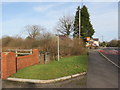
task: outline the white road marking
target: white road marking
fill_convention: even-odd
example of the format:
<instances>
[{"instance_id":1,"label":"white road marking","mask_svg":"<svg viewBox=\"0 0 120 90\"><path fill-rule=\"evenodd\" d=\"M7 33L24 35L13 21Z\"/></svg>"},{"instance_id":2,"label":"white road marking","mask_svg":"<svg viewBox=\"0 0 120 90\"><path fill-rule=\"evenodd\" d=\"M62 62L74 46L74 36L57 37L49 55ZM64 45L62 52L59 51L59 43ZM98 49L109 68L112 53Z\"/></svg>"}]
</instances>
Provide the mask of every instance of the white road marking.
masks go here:
<instances>
[{"instance_id":1,"label":"white road marking","mask_svg":"<svg viewBox=\"0 0 120 90\"><path fill-rule=\"evenodd\" d=\"M99 52L101 55L113 64L117 67L120 68L120 66L119 66L111 60L104 55L100 52Z\"/></svg>"}]
</instances>

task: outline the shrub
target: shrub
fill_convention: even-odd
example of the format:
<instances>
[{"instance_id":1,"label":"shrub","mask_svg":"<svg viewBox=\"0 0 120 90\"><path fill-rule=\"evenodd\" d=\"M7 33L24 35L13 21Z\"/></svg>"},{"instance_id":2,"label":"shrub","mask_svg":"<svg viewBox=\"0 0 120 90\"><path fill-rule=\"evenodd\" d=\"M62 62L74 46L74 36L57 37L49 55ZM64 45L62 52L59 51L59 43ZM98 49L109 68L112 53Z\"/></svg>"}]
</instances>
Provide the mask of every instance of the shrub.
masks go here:
<instances>
[{"instance_id":1,"label":"shrub","mask_svg":"<svg viewBox=\"0 0 120 90\"><path fill-rule=\"evenodd\" d=\"M35 39L29 38L23 39L20 37L6 37L2 38L3 42L3 48L6 49L28 49L39 48L39 51L42 51L49 52L49 53L51 60L55 60L57 59L58 51L58 41L57 36L55 36L49 33L44 33L46 34L41 34L39 38ZM82 40L77 38L73 38L73 39L63 36L59 36L59 40L60 56L61 57L71 56L78 55L86 53L86 49L84 48L84 44Z\"/></svg>"}]
</instances>

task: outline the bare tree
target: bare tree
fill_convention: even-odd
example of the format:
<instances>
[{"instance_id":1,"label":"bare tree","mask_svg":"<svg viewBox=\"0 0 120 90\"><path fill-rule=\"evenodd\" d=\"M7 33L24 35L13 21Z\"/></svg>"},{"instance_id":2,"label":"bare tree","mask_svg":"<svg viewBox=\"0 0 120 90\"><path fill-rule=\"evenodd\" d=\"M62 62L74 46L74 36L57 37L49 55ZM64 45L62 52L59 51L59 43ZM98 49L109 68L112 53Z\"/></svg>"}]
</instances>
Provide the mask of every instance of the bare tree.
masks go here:
<instances>
[{"instance_id":1,"label":"bare tree","mask_svg":"<svg viewBox=\"0 0 120 90\"><path fill-rule=\"evenodd\" d=\"M28 25L24 27L26 28L25 29L27 33L29 38L34 39L38 38L36 37L40 35L40 32L44 30L45 29L41 26L37 25Z\"/></svg>"},{"instance_id":2,"label":"bare tree","mask_svg":"<svg viewBox=\"0 0 120 90\"><path fill-rule=\"evenodd\" d=\"M74 20L72 16L62 16L64 17L60 18L56 27L56 30L62 34L62 35L69 36L70 34L73 30L73 26Z\"/></svg>"}]
</instances>

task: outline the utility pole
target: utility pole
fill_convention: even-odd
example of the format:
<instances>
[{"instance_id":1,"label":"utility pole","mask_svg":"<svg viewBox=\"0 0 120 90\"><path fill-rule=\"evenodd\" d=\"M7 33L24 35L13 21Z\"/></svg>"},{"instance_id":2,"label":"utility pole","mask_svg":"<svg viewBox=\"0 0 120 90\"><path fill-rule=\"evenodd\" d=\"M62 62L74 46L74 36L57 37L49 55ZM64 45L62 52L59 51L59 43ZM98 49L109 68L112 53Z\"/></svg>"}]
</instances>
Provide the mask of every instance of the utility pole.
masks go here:
<instances>
[{"instance_id":1,"label":"utility pole","mask_svg":"<svg viewBox=\"0 0 120 90\"><path fill-rule=\"evenodd\" d=\"M81 2L81 6L79 10L79 40L81 36L81 34L80 36L81 28L81 9L83 5L83 0Z\"/></svg>"}]
</instances>

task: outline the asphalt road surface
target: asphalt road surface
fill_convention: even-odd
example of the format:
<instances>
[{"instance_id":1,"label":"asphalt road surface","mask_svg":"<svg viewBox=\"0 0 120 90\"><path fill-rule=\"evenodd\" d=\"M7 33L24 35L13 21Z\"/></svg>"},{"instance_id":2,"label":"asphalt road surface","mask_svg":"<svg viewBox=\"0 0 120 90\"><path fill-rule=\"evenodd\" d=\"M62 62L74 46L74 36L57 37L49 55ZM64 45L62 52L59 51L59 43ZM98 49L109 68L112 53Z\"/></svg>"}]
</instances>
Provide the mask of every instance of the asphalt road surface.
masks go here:
<instances>
[{"instance_id":1,"label":"asphalt road surface","mask_svg":"<svg viewBox=\"0 0 120 90\"><path fill-rule=\"evenodd\" d=\"M88 68L87 81L87 88L118 88L118 68L111 63L112 62L107 61L104 57L99 54L99 52L95 51L93 51L89 53L89 64Z\"/></svg>"},{"instance_id":2,"label":"asphalt road surface","mask_svg":"<svg viewBox=\"0 0 120 90\"><path fill-rule=\"evenodd\" d=\"M119 66L120 66L120 65L117 64L120 64L118 61L120 58L120 54L112 54L111 51L115 52L113 51L116 50L119 52L120 52L120 50L117 48L111 48L110 47L102 49L106 52L108 52L108 54L104 53L103 54L112 61Z\"/></svg>"},{"instance_id":3,"label":"asphalt road surface","mask_svg":"<svg viewBox=\"0 0 120 90\"><path fill-rule=\"evenodd\" d=\"M120 67L120 53L120 48L116 48L114 47L112 48L108 47L103 49L104 50L107 52L111 51L109 50L114 50L112 51L117 50L119 53L119 54L115 54L107 53L109 54L102 53L113 62ZM118 70L118 86L120 90L120 68Z\"/></svg>"}]
</instances>

